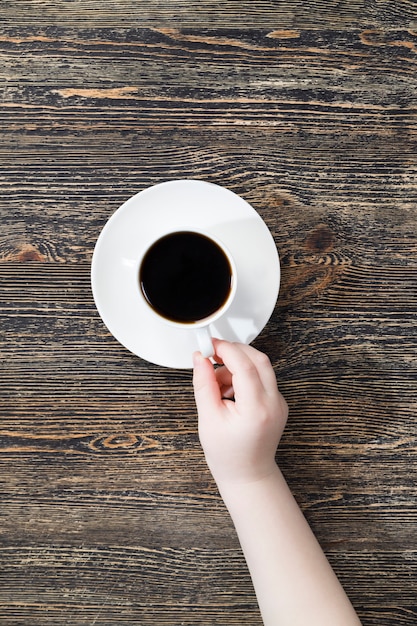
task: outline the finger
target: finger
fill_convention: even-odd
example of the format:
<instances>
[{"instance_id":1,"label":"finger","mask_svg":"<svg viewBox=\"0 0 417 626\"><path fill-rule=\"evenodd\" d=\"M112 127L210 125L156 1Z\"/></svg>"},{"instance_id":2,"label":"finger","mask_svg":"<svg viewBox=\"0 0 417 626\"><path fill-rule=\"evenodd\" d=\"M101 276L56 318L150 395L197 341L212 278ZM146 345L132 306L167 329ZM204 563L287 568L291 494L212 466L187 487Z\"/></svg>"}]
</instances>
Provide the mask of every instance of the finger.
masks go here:
<instances>
[{"instance_id":1,"label":"finger","mask_svg":"<svg viewBox=\"0 0 417 626\"><path fill-rule=\"evenodd\" d=\"M193 363L194 367L193 376L193 384L195 400L199 414L203 413L203 409L208 411L217 410L221 404L221 393L213 366L209 360L202 357L201 353L198 352L193 354Z\"/></svg>"},{"instance_id":2,"label":"finger","mask_svg":"<svg viewBox=\"0 0 417 626\"><path fill-rule=\"evenodd\" d=\"M265 389L256 365L251 357L252 353L248 352L242 348L242 344L232 343L219 340L215 340L215 347L216 353L221 358L232 377L233 388L237 405L241 405L242 409L247 408L251 409L258 405L261 400L265 395Z\"/></svg>"},{"instance_id":3,"label":"finger","mask_svg":"<svg viewBox=\"0 0 417 626\"><path fill-rule=\"evenodd\" d=\"M232 398L234 395L234 391L232 381L232 375L226 367L223 366L216 369L215 372L217 380L220 390L222 398Z\"/></svg>"},{"instance_id":4,"label":"finger","mask_svg":"<svg viewBox=\"0 0 417 626\"><path fill-rule=\"evenodd\" d=\"M232 384L232 376L231 372L225 367L223 366L216 369L215 373L219 386L231 386Z\"/></svg>"},{"instance_id":5,"label":"finger","mask_svg":"<svg viewBox=\"0 0 417 626\"><path fill-rule=\"evenodd\" d=\"M252 361L257 369L260 378L266 391L275 394L278 390L275 372L268 356L262 352L249 345L244 344L240 344L241 350L245 352Z\"/></svg>"}]
</instances>

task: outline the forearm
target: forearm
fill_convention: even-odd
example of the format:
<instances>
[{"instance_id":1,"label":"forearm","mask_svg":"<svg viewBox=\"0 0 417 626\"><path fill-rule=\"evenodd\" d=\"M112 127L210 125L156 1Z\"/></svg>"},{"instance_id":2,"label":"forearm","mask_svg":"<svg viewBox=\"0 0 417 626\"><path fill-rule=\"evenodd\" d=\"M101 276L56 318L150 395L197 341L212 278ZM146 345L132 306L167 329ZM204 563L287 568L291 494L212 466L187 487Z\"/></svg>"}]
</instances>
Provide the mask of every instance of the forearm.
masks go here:
<instances>
[{"instance_id":1,"label":"forearm","mask_svg":"<svg viewBox=\"0 0 417 626\"><path fill-rule=\"evenodd\" d=\"M293 497L280 471L277 466L275 471L265 480L243 485L219 485L219 489L232 518L250 571L265 626L355 626L359 626L360 622L339 582Z\"/></svg>"}]
</instances>

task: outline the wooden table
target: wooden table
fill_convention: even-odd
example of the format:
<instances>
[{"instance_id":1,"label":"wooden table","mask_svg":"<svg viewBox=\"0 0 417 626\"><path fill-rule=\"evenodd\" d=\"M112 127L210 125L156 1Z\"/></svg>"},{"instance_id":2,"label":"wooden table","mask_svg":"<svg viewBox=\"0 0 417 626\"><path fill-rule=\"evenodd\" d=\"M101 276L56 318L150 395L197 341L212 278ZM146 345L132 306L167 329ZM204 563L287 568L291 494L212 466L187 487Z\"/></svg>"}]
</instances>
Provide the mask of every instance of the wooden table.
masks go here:
<instances>
[{"instance_id":1,"label":"wooden table","mask_svg":"<svg viewBox=\"0 0 417 626\"><path fill-rule=\"evenodd\" d=\"M415 0L253 2L122 0L111 2L34 0L2 1L0 8L0 158L1 510L0 622L6 626L32 625L261 625L256 599L234 529L205 464L198 440L190 371L162 369L131 355L109 334L96 311L90 288L90 264L95 241L108 218L128 197L154 183L177 178L197 178L224 185L250 201L273 233L282 263L282 284L276 310L255 345L269 354L290 409L290 419L279 451L279 462L298 501L366 626L409 626L417 624L417 417L417 237L416 186L417 8Z\"/></svg>"}]
</instances>

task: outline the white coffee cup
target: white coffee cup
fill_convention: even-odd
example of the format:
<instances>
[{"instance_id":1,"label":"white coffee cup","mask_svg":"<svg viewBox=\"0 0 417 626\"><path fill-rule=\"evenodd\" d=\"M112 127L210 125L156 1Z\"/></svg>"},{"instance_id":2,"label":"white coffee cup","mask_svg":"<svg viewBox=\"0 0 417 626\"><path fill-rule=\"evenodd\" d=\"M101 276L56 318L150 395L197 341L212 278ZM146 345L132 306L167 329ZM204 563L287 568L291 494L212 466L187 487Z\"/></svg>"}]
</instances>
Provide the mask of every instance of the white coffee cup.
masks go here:
<instances>
[{"instance_id":1,"label":"white coffee cup","mask_svg":"<svg viewBox=\"0 0 417 626\"><path fill-rule=\"evenodd\" d=\"M138 263L138 281L139 295L152 315L169 326L189 331L195 334L199 350L206 359L214 355L211 325L225 315L235 297L237 286L237 275L236 266L232 256L224 244L210 233L199 230L188 229L165 233L144 247Z\"/></svg>"}]
</instances>

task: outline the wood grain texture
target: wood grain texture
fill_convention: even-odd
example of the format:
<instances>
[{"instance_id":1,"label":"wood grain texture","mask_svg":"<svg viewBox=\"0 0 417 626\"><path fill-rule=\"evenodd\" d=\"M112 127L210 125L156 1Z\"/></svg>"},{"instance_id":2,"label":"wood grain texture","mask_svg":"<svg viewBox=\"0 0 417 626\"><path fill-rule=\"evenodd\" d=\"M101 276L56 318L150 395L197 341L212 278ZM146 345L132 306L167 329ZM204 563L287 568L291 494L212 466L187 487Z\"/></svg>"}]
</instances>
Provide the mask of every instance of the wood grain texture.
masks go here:
<instances>
[{"instance_id":1,"label":"wood grain texture","mask_svg":"<svg viewBox=\"0 0 417 626\"><path fill-rule=\"evenodd\" d=\"M98 6L94 0L70 0L58 3L53 0L19 0L18 4L11 0L2 0L1 13L5 26L32 26L34 18L39 25L68 25L72 27L125 27L130 25L148 27L158 25L170 26L193 27L196 23L202 28L223 27L250 28L261 28L273 26L278 29L315 27L320 29L327 26L338 28L360 27L367 24L389 28L397 25L415 27L417 16L416 0L373 0L369 2L362 0L293 0L289 2L280 2L272 0L206 0L197 4L188 0L179 0L174 3L163 0L118 0L117 5L113 2L105 1Z\"/></svg>"},{"instance_id":2,"label":"wood grain texture","mask_svg":"<svg viewBox=\"0 0 417 626\"><path fill-rule=\"evenodd\" d=\"M198 178L224 185L247 199L265 220L275 239L282 263L282 284L276 310L255 345L269 353L291 416L277 457L295 495L366 626L411 626L417 622L416 581L417 316L416 9L415 2L169 3L113 3L32 1L1 2L0 59L0 543L0 621L9 626L27 624L241 625L260 626L261 621L246 566L230 520L207 469L198 440L190 371L164 370L129 354L108 332L95 309L90 286L90 262L96 238L111 213L130 196L149 185L173 178Z\"/></svg>"}]
</instances>

